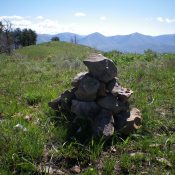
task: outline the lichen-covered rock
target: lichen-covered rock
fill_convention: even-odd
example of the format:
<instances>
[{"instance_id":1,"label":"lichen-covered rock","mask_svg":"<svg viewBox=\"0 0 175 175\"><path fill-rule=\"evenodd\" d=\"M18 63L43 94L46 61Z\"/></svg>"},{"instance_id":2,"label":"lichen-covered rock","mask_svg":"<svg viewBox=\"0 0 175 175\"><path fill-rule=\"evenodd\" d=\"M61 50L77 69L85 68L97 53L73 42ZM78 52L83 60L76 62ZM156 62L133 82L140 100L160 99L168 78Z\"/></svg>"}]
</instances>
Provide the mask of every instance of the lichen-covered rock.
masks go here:
<instances>
[{"instance_id":1,"label":"lichen-covered rock","mask_svg":"<svg viewBox=\"0 0 175 175\"><path fill-rule=\"evenodd\" d=\"M75 100L72 100L71 112L77 115L78 116L82 117L95 118L95 117L98 113L100 109L98 105L94 102L87 102Z\"/></svg>"},{"instance_id":2,"label":"lichen-covered rock","mask_svg":"<svg viewBox=\"0 0 175 175\"><path fill-rule=\"evenodd\" d=\"M97 117L96 117L94 122L93 125L93 131L94 135L109 137L113 135L114 133L114 121L113 117L112 112L111 112L107 110L101 110L101 111Z\"/></svg>"},{"instance_id":3,"label":"lichen-covered rock","mask_svg":"<svg viewBox=\"0 0 175 175\"><path fill-rule=\"evenodd\" d=\"M93 76L99 80L100 80L106 83L113 79L117 74L117 69L115 65L112 60L109 59L105 57L100 54L93 54L95 55L91 55L87 60L84 60L84 64L88 67L89 71Z\"/></svg>"},{"instance_id":4,"label":"lichen-covered rock","mask_svg":"<svg viewBox=\"0 0 175 175\"><path fill-rule=\"evenodd\" d=\"M96 79L95 78L90 76L91 75L85 75L82 79L78 87L78 88L75 93L77 99L83 101L92 101L96 99L97 93L98 90L100 86L100 82Z\"/></svg>"},{"instance_id":5,"label":"lichen-covered rock","mask_svg":"<svg viewBox=\"0 0 175 175\"><path fill-rule=\"evenodd\" d=\"M129 99L128 98L133 94L133 91L127 88L125 88L121 86L120 85L117 78L114 78L113 80L108 83L107 88L108 91L115 96L118 96L121 101L125 101Z\"/></svg>"},{"instance_id":6,"label":"lichen-covered rock","mask_svg":"<svg viewBox=\"0 0 175 175\"><path fill-rule=\"evenodd\" d=\"M136 108L132 108L131 111L127 112L124 112L115 116L115 126L116 128L121 134L128 135L137 129L140 128L141 124L141 115L140 111Z\"/></svg>"}]
</instances>

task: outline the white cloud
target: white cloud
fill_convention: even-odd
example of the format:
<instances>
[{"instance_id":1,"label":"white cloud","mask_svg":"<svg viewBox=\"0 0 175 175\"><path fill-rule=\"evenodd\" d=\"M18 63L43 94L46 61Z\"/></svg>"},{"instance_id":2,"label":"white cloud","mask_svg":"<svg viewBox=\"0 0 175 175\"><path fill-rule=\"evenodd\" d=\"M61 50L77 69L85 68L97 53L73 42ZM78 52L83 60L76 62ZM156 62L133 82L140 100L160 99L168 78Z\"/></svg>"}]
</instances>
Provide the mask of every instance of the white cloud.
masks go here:
<instances>
[{"instance_id":1,"label":"white cloud","mask_svg":"<svg viewBox=\"0 0 175 175\"><path fill-rule=\"evenodd\" d=\"M0 20L9 20L12 24L13 28L19 28L23 29L26 28L30 28L38 33L43 34L54 34L64 32L77 32L78 26L73 23L68 23L64 24L59 22L58 20L46 19L45 19L41 16L37 16L33 18L29 16L24 17L20 16L0 16ZM38 19L42 19L43 20L38 20Z\"/></svg>"},{"instance_id":2,"label":"white cloud","mask_svg":"<svg viewBox=\"0 0 175 175\"><path fill-rule=\"evenodd\" d=\"M21 16L17 16L13 15L15 16L0 16L0 20L21 20L25 18Z\"/></svg>"},{"instance_id":3,"label":"white cloud","mask_svg":"<svg viewBox=\"0 0 175 175\"><path fill-rule=\"evenodd\" d=\"M162 23L174 23L175 22L175 18L170 18L172 19L169 18L157 17L157 20Z\"/></svg>"},{"instance_id":4,"label":"white cloud","mask_svg":"<svg viewBox=\"0 0 175 175\"><path fill-rule=\"evenodd\" d=\"M175 18L173 19L166 18L165 21L168 23L174 23L175 22Z\"/></svg>"},{"instance_id":5,"label":"white cloud","mask_svg":"<svg viewBox=\"0 0 175 175\"><path fill-rule=\"evenodd\" d=\"M82 17L86 16L86 13L80 12L76 12L74 15L77 17Z\"/></svg>"},{"instance_id":6,"label":"white cloud","mask_svg":"<svg viewBox=\"0 0 175 175\"><path fill-rule=\"evenodd\" d=\"M42 16L37 16L36 19L37 19L41 20L45 18Z\"/></svg>"},{"instance_id":7,"label":"white cloud","mask_svg":"<svg viewBox=\"0 0 175 175\"><path fill-rule=\"evenodd\" d=\"M160 22L164 22L164 19L161 17L157 17L157 20Z\"/></svg>"},{"instance_id":8,"label":"white cloud","mask_svg":"<svg viewBox=\"0 0 175 175\"><path fill-rule=\"evenodd\" d=\"M107 17L106 16L102 16L101 15L100 20L105 21L107 20Z\"/></svg>"}]
</instances>

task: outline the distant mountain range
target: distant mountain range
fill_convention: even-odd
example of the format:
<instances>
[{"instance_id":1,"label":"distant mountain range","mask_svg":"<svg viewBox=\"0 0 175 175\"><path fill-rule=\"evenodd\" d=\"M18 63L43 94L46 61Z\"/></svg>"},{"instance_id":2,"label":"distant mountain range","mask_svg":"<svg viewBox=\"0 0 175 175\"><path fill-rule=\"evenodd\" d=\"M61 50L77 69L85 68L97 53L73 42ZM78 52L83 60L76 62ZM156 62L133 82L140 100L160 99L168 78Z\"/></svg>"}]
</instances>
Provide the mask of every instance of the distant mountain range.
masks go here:
<instances>
[{"instance_id":1,"label":"distant mountain range","mask_svg":"<svg viewBox=\"0 0 175 175\"><path fill-rule=\"evenodd\" d=\"M61 33L54 35L42 34L38 34L37 43L41 43L50 41L53 36L57 36L59 37L61 41L70 42L74 41L76 37L76 39L77 43L83 45L95 48L102 51L109 51L116 50L124 52L141 53L145 52L144 51L144 50L151 49L157 52L162 53L175 53L175 34L162 35L158 36L154 36L144 35L139 33L135 33L127 35L106 36L103 35L99 33L94 33L87 35L80 35L72 33Z\"/></svg>"}]
</instances>

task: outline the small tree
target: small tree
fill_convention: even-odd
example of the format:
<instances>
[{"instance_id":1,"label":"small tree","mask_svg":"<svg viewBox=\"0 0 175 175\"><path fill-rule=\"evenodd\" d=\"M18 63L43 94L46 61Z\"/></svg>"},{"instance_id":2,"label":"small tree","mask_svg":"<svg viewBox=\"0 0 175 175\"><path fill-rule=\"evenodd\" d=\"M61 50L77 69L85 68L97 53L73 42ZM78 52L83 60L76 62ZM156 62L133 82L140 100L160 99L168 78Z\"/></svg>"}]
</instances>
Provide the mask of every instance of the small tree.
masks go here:
<instances>
[{"instance_id":1,"label":"small tree","mask_svg":"<svg viewBox=\"0 0 175 175\"><path fill-rule=\"evenodd\" d=\"M22 41L22 32L20 28L16 28L13 33L14 39L15 50L16 49L18 49L21 45L22 47L21 39Z\"/></svg>"},{"instance_id":2,"label":"small tree","mask_svg":"<svg viewBox=\"0 0 175 175\"><path fill-rule=\"evenodd\" d=\"M59 37L55 36L51 38L51 41L60 41Z\"/></svg>"},{"instance_id":3,"label":"small tree","mask_svg":"<svg viewBox=\"0 0 175 175\"><path fill-rule=\"evenodd\" d=\"M78 44L77 36L75 34L73 38L71 38L70 42L76 44Z\"/></svg>"},{"instance_id":4,"label":"small tree","mask_svg":"<svg viewBox=\"0 0 175 175\"><path fill-rule=\"evenodd\" d=\"M35 45L36 44L36 40L37 36L36 32L30 29L23 29L21 35L21 45L24 46Z\"/></svg>"},{"instance_id":5,"label":"small tree","mask_svg":"<svg viewBox=\"0 0 175 175\"><path fill-rule=\"evenodd\" d=\"M12 50L14 47L14 40L13 36L12 25L10 21L6 20L4 20L2 24L2 22L0 22L0 50L1 54L3 52L10 54Z\"/></svg>"}]
</instances>

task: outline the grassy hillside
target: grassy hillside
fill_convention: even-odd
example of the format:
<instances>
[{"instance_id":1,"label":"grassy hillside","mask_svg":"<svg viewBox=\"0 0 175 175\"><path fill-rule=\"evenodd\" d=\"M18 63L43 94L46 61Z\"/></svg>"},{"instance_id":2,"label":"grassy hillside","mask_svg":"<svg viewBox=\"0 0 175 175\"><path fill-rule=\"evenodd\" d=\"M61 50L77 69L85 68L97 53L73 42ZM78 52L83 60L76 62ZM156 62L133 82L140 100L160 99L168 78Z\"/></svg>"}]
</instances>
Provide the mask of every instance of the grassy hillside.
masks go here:
<instances>
[{"instance_id":1,"label":"grassy hillside","mask_svg":"<svg viewBox=\"0 0 175 175\"><path fill-rule=\"evenodd\" d=\"M12 56L0 55L0 174L4 175L8 174L40 174L42 168L51 169L58 169L68 174L72 174L70 169L75 165L81 166L81 174L88 175L103 173L104 175L119 174L174 174L175 156L175 93L174 89L175 85L175 55L166 54L162 55L157 55L153 53L146 53L145 55L123 54L114 52L104 54L113 60L117 65L121 84L126 87L130 87L134 92L130 100L131 105L141 109L143 117L143 127L126 138L122 138L116 134L107 144L102 140L91 139L82 144L76 137L69 137L69 120L63 115L58 116L48 107L47 103L62 93L65 89L69 89L71 80L78 72L86 70L81 61L95 50L86 47L60 42L53 42L24 48L17 51Z\"/></svg>"}]
</instances>

